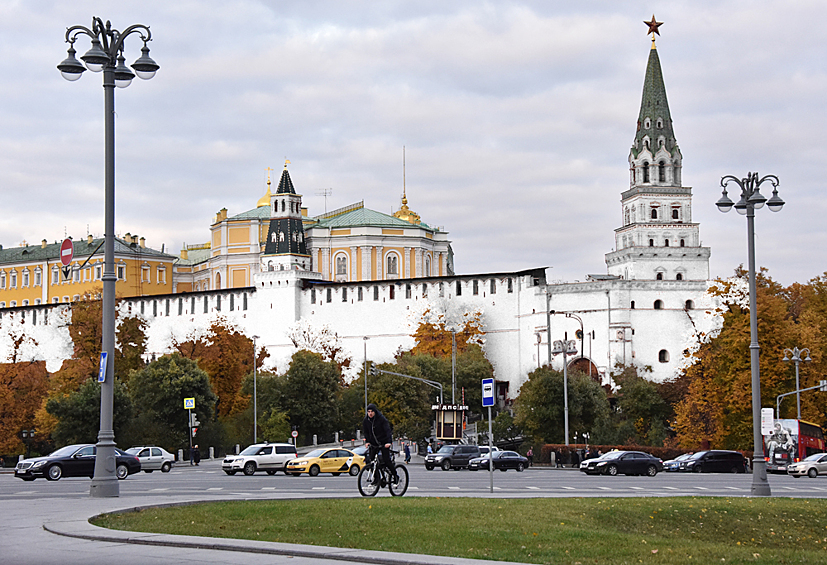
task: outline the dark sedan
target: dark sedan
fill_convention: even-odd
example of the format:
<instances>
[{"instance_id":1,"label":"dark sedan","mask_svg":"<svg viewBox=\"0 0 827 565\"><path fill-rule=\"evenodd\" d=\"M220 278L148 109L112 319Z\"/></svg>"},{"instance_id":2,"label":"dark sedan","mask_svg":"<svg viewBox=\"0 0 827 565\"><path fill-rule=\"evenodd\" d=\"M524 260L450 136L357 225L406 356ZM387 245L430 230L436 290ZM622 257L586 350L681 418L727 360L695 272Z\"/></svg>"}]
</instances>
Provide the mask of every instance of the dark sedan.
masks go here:
<instances>
[{"instance_id":1,"label":"dark sedan","mask_svg":"<svg viewBox=\"0 0 827 565\"><path fill-rule=\"evenodd\" d=\"M493 468L504 472L510 469L514 469L521 473L528 465L528 459L512 451L495 451L493 454ZM470 460L469 465L469 470L474 470L489 469L489 455L487 454L484 456L475 458Z\"/></svg>"},{"instance_id":2,"label":"dark sedan","mask_svg":"<svg viewBox=\"0 0 827 565\"><path fill-rule=\"evenodd\" d=\"M585 460L580 465L580 471L590 475L599 474L612 475L622 474L631 475L645 475L653 477L663 470L663 464L662 460L647 453L635 451L612 451L598 458Z\"/></svg>"},{"instance_id":3,"label":"dark sedan","mask_svg":"<svg viewBox=\"0 0 827 565\"><path fill-rule=\"evenodd\" d=\"M25 481L30 481L40 478L55 481L63 477L93 477L96 457L96 446L88 444L76 444L63 447L46 456L27 459L19 462L15 468L15 476ZM116 448L116 476L121 480L141 470L141 465L137 457Z\"/></svg>"}]
</instances>

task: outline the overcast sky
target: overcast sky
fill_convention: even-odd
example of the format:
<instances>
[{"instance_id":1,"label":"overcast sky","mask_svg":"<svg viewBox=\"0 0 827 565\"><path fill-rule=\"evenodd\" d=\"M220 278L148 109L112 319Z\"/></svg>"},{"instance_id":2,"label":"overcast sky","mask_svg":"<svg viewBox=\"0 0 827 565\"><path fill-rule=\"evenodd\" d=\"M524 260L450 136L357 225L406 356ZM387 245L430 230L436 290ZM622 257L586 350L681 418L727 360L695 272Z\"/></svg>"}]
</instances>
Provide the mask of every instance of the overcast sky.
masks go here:
<instances>
[{"instance_id":1,"label":"overcast sky","mask_svg":"<svg viewBox=\"0 0 827 565\"><path fill-rule=\"evenodd\" d=\"M88 72L76 83L63 80L55 66L66 57L65 29L99 16L120 30L138 22L152 27L151 55L161 67L155 78L116 90L116 232L144 235L149 246L177 254L184 244L208 242L211 219L224 206L231 216L252 208L266 190L267 167L273 167L276 183L286 157L295 187L312 216L326 211L322 189L333 189L326 202L328 211L364 199L366 207L388 213L399 208L402 189L402 146L407 148L407 193L410 207L427 223L448 230L459 274L548 267L551 280L575 281L606 270L604 255L614 247L613 231L621 223L620 193L629 187L628 155L634 136L650 42L644 23L654 14L663 24L657 43L677 139L684 158L683 182L693 188L693 211L704 245L712 248L711 276L727 276L746 259L746 219L733 212L723 215L715 207L722 175L777 174L785 207L778 215L762 209L756 215L757 262L781 283L804 282L826 271L827 209L824 198L827 79L827 3L816 1L617 2L341 1L188 0L135 2L0 0L0 179L3 201L0 243L5 247L103 234L103 76ZM133 36L125 44L128 64L140 56L140 40ZM90 45L82 38L75 46L80 56Z\"/></svg>"}]
</instances>

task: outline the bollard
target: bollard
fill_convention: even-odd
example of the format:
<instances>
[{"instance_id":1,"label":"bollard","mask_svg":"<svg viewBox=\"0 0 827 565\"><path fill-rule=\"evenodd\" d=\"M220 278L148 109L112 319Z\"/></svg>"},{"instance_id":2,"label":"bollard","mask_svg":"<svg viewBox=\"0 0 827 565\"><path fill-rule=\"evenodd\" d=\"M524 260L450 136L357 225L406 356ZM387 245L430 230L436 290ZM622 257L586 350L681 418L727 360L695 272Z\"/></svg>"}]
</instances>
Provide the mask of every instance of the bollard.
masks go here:
<instances>
[{"instance_id":1,"label":"bollard","mask_svg":"<svg viewBox=\"0 0 827 565\"><path fill-rule=\"evenodd\" d=\"M183 460L183 449L179 449L177 453L177 460L178 462L182 462Z\"/></svg>"},{"instance_id":2,"label":"bollard","mask_svg":"<svg viewBox=\"0 0 827 565\"><path fill-rule=\"evenodd\" d=\"M317 436L315 433L313 436L313 444L314 446L318 445L317 440Z\"/></svg>"},{"instance_id":3,"label":"bollard","mask_svg":"<svg viewBox=\"0 0 827 565\"><path fill-rule=\"evenodd\" d=\"M211 461L214 457L214 447L209 447L209 457L208 457Z\"/></svg>"},{"instance_id":4,"label":"bollard","mask_svg":"<svg viewBox=\"0 0 827 565\"><path fill-rule=\"evenodd\" d=\"M236 444L235 447L235 455L238 455L240 452L240 448L239 444Z\"/></svg>"},{"instance_id":5,"label":"bollard","mask_svg":"<svg viewBox=\"0 0 827 565\"><path fill-rule=\"evenodd\" d=\"M335 438L334 443L339 443L339 431L335 432Z\"/></svg>"}]
</instances>

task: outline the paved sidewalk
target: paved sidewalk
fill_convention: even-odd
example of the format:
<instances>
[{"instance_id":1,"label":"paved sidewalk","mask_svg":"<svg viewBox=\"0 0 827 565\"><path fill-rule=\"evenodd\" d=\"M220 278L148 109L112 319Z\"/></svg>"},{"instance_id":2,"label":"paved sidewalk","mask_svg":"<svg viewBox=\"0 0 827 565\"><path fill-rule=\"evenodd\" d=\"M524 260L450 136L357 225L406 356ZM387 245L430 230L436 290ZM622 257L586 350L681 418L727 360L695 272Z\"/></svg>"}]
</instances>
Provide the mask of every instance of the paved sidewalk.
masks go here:
<instances>
[{"instance_id":1,"label":"paved sidewalk","mask_svg":"<svg viewBox=\"0 0 827 565\"><path fill-rule=\"evenodd\" d=\"M253 559L258 564L278 564L305 565L327 561L334 563L355 564L430 565L437 563L448 565L492 565L504 562L434 556L219 538L140 533L105 529L90 524L89 519L101 513L127 511L149 506L140 497L123 496L110 499L94 499L87 496L4 501L0 521L0 544L3 562L19 565L39 565L45 563L59 563L67 565L109 565L116 560L138 560L144 565L179 563L213 565L248 565ZM165 505L199 502L199 498L180 497L167 498Z\"/></svg>"}]
</instances>

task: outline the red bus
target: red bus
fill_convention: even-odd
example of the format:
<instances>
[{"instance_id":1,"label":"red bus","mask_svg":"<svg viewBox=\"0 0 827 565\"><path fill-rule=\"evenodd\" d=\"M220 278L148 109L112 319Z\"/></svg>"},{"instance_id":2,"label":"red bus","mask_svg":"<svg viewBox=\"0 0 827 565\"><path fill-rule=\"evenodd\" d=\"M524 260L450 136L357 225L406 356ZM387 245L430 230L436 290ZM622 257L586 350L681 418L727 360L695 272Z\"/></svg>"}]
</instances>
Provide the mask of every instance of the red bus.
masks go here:
<instances>
[{"instance_id":1,"label":"red bus","mask_svg":"<svg viewBox=\"0 0 827 565\"><path fill-rule=\"evenodd\" d=\"M821 427L815 424L795 419L775 419L774 428L770 434L764 436L765 459L768 464L767 468L768 472L786 473L787 465L801 460L815 453L825 452L825 442L824 433Z\"/></svg>"}]
</instances>

